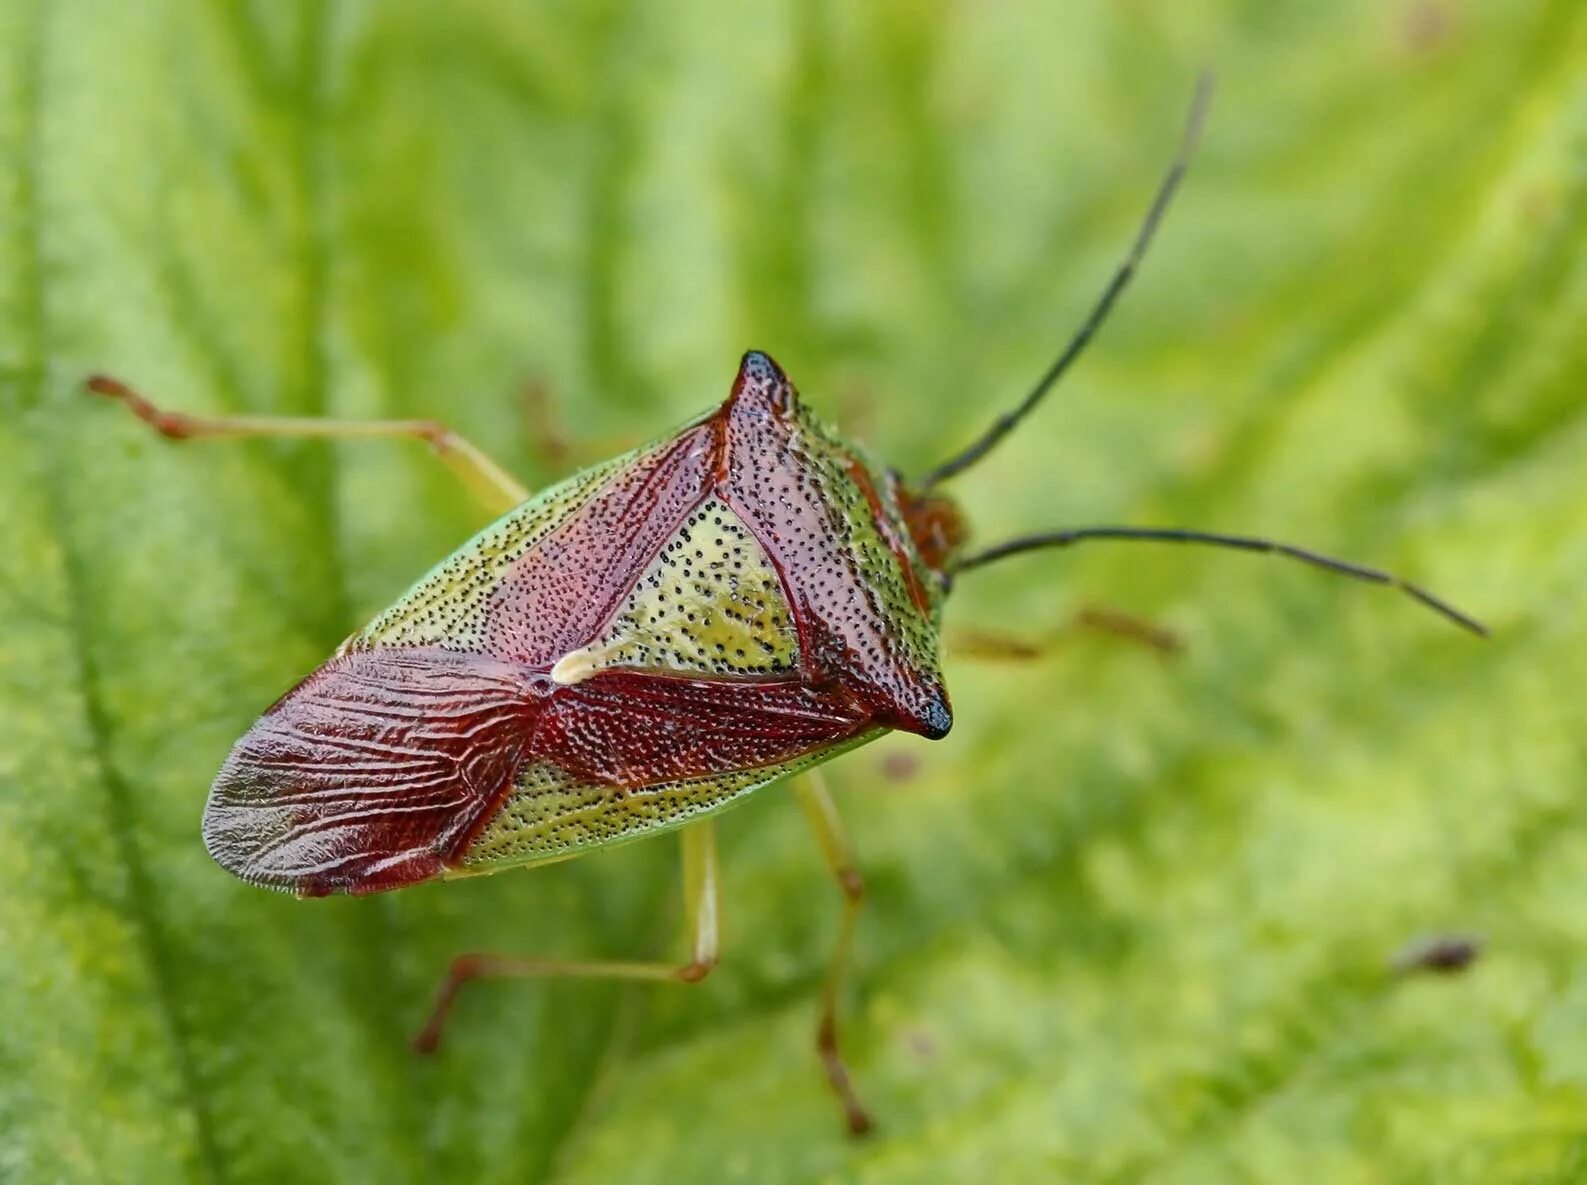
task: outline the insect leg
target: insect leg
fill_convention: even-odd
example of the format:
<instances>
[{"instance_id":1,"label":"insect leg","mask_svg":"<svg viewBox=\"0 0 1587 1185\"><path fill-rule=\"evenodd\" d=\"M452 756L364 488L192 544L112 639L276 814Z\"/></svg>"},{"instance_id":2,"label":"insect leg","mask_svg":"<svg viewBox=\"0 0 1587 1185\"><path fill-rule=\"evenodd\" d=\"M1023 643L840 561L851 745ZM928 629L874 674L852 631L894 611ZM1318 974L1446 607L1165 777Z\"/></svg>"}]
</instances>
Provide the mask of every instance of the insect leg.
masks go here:
<instances>
[{"instance_id":1,"label":"insect leg","mask_svg":"<svg viewBox=\"0 0 1587 1185\"><path fill-rule=\"evenodd\" d=\"M1184 648L1183 639L1173 631L1136 615L1102 606L1085 606L1076 612L1068 628L1102 633L1152 649L1165 658L1176 657Z\"/></svg>"},{"instance_id":2,"label":"insect leg","mask_svg":"<svg viewBox=\"0 0 1587 1185\"><path fill-rule=\"evenodd\" d=\"M460 990L468 983L481 978L600 978L693 984L702 981L717 963L719 946L719 883L715 821L710 818L688 826L681 831L689 961L679 964L660 962L574 961L531 958L482 953L465 954L454 959L442 984L427 1022L412 1043L421 1054L435 1051Z\"/></svg>"},{"instance_id":3,"label":"insect leg","mask_svg":"<svg viewBox=\"0 0 1587 1185\"><path fill-rule=\"evenodd\" d=\"M529 380L520 388L519 401L530 438L540 459L552 470L560 472L586 468L620 454L629 452L644 443L644 437L625 433L593 438L568 432L564 418L558 415L550 386L539 380Z\"/></svg>"},{"instance_id":4,"label":"insect leg","mask_svg":"<svg viewBox=\"0 0 1587 1185\"><path fill-rule=\"evenodd\" d=\"M526 500L530 491L476 446L441 423L430 420L385 420L363 421L322 418L239 415L200 416L162 410L132 388L113 378L97 375L87 380L88 390L123 402L136 416L168 439L289 437L330 439L375 438L408 438L428 442L439 458L494 510L507 510Z\"/></svg>"},{"instance_id":5,"label":"insect leg","mask_svg":"<svg viewBox=\"0 0 1587 1185\"><path fill-rule=\"evenodd\" d=\"M690 962L673 969L674 976L685 983L698 982L706 977L718 961L720 946L720 886L715 819L707 819L683 829L681 833L683 884L686 932L689 936Z\"/></svg>"},{"instance_id":6,"label":"insect leg","mask_svg":"<svg viewBox=\"0 0 1587 1185\"><path fill-rule=\"evenodd\" d=\"M818 1052L831 1087L840 1099L851 1134L864 1135L872 1129L874 1122L857 1097L850 1073L839 1049L837 1023L841 991L849 969L856 922L864 896L864 884L843 824L819 771L809 771L795 782L794 790L814 832L828 866L843 896L839 935L823 985L820 1017L817 1033Z\"/></svg>"},{"instance_id":7,"label":"insect leg","mask_svg":"<svg viewBox=\"0 0 1587 1185\"><path fill-rule=\"evenodd\" d=\"M1076 611L1065 624L1050 633L1028 636L1000 630L974 628L953 630L945 638L945 649L951 655L991 661L1023 662L1046 658L1063 643L1079 633L1102 634L1150 649L1166 659L1177 656L1184 648L1183 639L1171 630L1136 615L1102 606L1085 606Z\"/></svg>"}]
</instances>

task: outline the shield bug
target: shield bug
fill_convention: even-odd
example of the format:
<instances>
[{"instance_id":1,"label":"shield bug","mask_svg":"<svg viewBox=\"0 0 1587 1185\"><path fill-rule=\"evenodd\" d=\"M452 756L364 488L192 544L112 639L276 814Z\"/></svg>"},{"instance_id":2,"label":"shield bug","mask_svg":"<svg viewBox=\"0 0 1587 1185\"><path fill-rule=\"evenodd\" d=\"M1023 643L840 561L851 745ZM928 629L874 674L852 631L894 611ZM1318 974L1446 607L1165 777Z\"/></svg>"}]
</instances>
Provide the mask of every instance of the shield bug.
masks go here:
<instances>
[{"instance_id":1,"label":"shield bug","mask_svg":"<svg viewBox=\"0 0 1587 1185\"><path fill-rule=\"evenodd\" d=\"M579 963L470 953L454 960L417 1046L434 1049L460 987L481 976L594 976L677 982L701 981L717 962L718 884L714 813L789 775L845 904L823 991L817 1047L852 1132L871 1127L838 1050L838 1003L863 884L833 804L811 767L896 729L938 739L952 721L939 655L939 624L955 578L1020 553L1104 538L1193 543L1275 553L1354 578L1392 586L1478 634L1478 623L1420 588L1388 574L1266 539L1174 529L1092 526L1018 538L973 552L957 507L940 487L986 455L1031 413L1084 349L1134 274L1189 162L1210 90L1202 83L1177 154L1126 257L1082 327L1023 400L970 446L920 479L908 480L822 424L768 354L745 354L725 402L677 431L533 496L475 447L438 424L193 416L161 410L114 378L89 380L169 438L271 436L418 438L506 510L268 709L231 751L213 785L203 817L204 843L217 862L246 881L307 896L369 893L563 859L674 828L682 835L689 956L684 962Z\"/></svg>"}]
</instances>

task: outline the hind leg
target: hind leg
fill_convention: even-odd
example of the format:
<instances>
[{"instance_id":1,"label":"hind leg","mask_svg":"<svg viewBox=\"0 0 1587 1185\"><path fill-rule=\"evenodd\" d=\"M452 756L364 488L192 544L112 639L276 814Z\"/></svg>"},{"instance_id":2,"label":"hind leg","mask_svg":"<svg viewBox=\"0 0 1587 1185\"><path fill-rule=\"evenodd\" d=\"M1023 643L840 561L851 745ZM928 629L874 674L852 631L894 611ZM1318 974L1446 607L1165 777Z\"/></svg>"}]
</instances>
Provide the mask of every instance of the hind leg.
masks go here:
<instances>
[{"instance_id":1,"label":"hind leg","mask_svg":"<svg viewBox=\"0 0 1587 1185\"><path fill-rule=\"evenodd\" d=\"M717 963L719 948L719 886L715 820L709 819L689 825L681 833L689 958L683 963L556 960L471 952L453 960L427 1020L412 1044L418 1053L431 1053L437 1048L462 987L479 979L594 978L693 984L704 980Z\"/></svg>"}]
</instances>

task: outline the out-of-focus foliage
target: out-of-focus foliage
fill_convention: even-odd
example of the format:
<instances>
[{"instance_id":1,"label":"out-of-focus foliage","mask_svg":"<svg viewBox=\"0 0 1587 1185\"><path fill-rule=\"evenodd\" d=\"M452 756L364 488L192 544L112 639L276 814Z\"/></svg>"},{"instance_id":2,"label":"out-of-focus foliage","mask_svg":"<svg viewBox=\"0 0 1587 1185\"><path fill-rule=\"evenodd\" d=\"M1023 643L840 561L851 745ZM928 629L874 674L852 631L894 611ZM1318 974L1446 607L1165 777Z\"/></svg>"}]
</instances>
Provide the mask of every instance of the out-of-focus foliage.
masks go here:
<instances>
[{"instance_id":1,"label":"out-of-focus foliage","mask_svg":"<svg viewBox=\"0 0 1587 1185\"><path fill-rule=\"evenodd\" d=\"M0 0L0 1180L23 1182L1329 1181L1564 1182L1587 1174L1587 626L1587 9L1574 0L647 4L392 0ZM718 401L745 346L770 349L819 408L910 471L940 460L1037 372L1105 280L1165 164L1197 69L1222 75L1206 149L1136 289L1052 406L959 488L981 535L1109 519L1267 531L1406 571L1489 618L1496 637L1481 645L1391 595L1243 556L1120 548L1028 559L964 579L950 623L1053 632L1083 603L1106 602L1171 624L1189 643L1181 662L1078 636L1035 665L950 664L958 725L946 742L886 741L833 767L872 885L849 1033L857 1073L884 1126L868 1144L846 1142L810 1051L814 1000L838 905L796 809L775 789L725 818L726 964L698 990L500 984L465 998L448 1049L426 1062L405 1050L445 960L461 946L619 957L667 950L678 919L675 845L660 841L549 869L362 900L301 903L239 885L208 862L196 833L205 787L230 743L265 705L481 520L446 472L405 444L170 446L78 389L86 371L107 368L184 409L445 417L537 483ZM1462 977L1393 979L1385 963L1418 932L1480 932L1489 949Z\"/></svg>"}]
</instances>

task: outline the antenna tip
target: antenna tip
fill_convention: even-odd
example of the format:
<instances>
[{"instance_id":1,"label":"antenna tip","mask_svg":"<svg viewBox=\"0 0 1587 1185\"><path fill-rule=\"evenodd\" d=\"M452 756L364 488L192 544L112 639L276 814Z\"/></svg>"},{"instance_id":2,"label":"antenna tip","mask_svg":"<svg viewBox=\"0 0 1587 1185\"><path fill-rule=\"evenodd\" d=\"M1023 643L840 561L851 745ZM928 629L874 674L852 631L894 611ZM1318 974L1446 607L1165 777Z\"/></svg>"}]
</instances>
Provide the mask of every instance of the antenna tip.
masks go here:
<instances>
[{"instance_id":1,"label":"antenna tip","mask_svg":"<svg viewBox=\"0 0 1587 1185\"><path fill-rule=\"evenodd\" d=\"M1480 639L1491 637L1488 627L1478 620L1421 587L1407 582L1402 582L1401 587L1414 599Z\"/></svg>"},{"instance_id":2,"label":"antenna tip","mask_svg":"<svg viewBox=\"0 0 1587 1185\"><path fill-rule=\"evenodd\" d=\"M1181 159L1188 159L1199 144L1206 122L1208 112L1216 87L1216 74L1210 69L1204 69L1198 76L1192 100L1186 120L1181 145Z\"/></svg>"}]
</instances>

